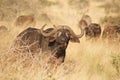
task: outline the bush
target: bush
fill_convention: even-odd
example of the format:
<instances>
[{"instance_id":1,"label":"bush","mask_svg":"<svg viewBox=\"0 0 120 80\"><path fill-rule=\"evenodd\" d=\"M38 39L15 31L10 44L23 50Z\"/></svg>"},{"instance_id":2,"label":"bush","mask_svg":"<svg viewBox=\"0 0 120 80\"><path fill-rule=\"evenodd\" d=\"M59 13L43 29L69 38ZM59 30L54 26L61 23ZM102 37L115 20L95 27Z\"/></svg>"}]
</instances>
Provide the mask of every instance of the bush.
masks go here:
<instances>
[{"instance_id":1,"label":"bush","mask_svg":"<svg viewBox=\"0 0 120 80\"><path fill-rule=\"evenodd\" d=\"M112 56L112 64L114 68L115 66L115 68L119 74L120 72L120 54Z\"/></svg>"},{"instance_id":2,"label":"bush","mask_svg":"<svg viewBox=\"0 0 120 80\"><path fill-rule=\"evenodd\" d=\"M105 16L104 18L100 18L102 19L100 20L102 24L108 23L115 24L120 24L120 16L114 16L116 17L108 16L109 17Z\"/></svg>"}]
</instances>

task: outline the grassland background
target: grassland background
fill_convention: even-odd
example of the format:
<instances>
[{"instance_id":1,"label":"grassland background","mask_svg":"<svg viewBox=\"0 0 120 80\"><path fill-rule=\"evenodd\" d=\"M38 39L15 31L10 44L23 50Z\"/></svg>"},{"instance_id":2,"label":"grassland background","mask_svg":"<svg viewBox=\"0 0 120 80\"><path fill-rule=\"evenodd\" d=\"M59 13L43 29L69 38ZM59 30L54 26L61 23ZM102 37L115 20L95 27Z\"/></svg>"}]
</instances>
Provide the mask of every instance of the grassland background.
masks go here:
<instances>
[{"instance_id":1,"label":"grassland background","mask_svg":"<svg viewBox=\"0 0 120 80\"><path fill-rule=\"evenodd\" d=\"M15 27L14 23L17 17L21 15L25 15L29 14L34 16L36 20L36 25L31 27L41 28L42 25L46 23L50 26L54 24L64 24L68 25L73 29L76 34L79 34L78 22L83 14L84 13L90 15L92 19L92 22L99 23L101 23L101 19L105 17L110 15L114 17L119 16L119 4L116 8L116 6L111 4L112 3L116 4L116 5L120 3L120 1L116 0L30 0L0 0L0 25L5 25L8 29L8 31L0 33L0 80L120 80L120 54L119 43L111 45L112 44L107 44L102 42L101 38L97 41L94 42L90 41L86 41L85 37L80 38L80 43L70 43L67 49L67 55L66 53L65 63L58 67L58 68L55 72L53 71L51 76L46 72L46 68L44 68L45 63L46 61L41 58L39 58L41 54L42 53L36 54L35 58L31 57L31 54L12 53L12 49L10 48L16 36L23 30L27 28L28 27ZM104 27L102 23L101 25L102 29ZM110 3L106 5L103 5L107 3ZM1 15L5 17L2 18Z\"/></svg>"}]
</instances>

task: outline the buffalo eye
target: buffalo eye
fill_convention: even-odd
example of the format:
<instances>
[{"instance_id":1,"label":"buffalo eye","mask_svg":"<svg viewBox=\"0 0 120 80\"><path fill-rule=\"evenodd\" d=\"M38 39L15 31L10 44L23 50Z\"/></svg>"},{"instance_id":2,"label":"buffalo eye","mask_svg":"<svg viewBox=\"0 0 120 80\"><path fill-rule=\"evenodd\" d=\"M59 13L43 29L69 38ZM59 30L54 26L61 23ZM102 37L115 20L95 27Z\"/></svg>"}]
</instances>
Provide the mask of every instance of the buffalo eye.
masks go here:
<instances>
[{"instance_id":1,"label":"buffalo eye","mask_svg":"<svg viewBox=\"0 0 120 80\"><path fill-rule=\"evenodd\" d=\"M57 36L60 36L62 33L63 32L58 32Z\"/></svg>"},{"instance_id":2,"label":"buffalo eye","mask_svg":"<svg viewBox=\"0 0 120 80\"><path fill-rule=\"evenodd\" d=\"M70 33L66 33L66 36L69 37L70 37Z\"/></svg>"}]
</instances>

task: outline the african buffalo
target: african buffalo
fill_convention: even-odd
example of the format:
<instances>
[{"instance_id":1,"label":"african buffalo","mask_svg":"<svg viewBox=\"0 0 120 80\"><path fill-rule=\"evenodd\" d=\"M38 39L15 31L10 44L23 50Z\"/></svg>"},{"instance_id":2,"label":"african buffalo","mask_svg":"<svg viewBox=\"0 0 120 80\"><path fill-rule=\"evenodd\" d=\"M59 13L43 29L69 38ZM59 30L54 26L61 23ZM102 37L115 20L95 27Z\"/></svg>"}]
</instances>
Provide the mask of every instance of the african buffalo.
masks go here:
<instances>
[{"instance_id":1,"label":"african buffalo","mask_svg":"<svg viewBox=\"0 0 120 80\"><path fill-rule=\"evenodd\" d=\"M65 56L66 52L66 49L70 40L71 42L75 42L79 43L80 42L79 39L80 38L84 35L83 29L81 28L80 27L81 31L81 34L77 35L76 35L70 27L66 25L62 25L56 26L54 25L55 28L49 28L45 30L43 30L46 25L45 25L40 29L32 28L28 28L22 32L18 35L15 41L15 46L17 46L19 51L20 50L21 50L23 47L24 51L29 51L34 53L35 52L39 52L41 49L44 53L46 51L50 51L57 59L61 58L63 63L64 61Z\"/></svg>"},{"instance_id":2,"label":"african buffalo","mask_svg":"<svg viewBox=\"0 0 120 80\"><path fill-rule=\"evenodd\" d=\"M87 39L94 39L92 38L98 39L100 37L101 33L101 29L100 25L95 23L91 23L89 26L85 27L85 35Z\"/></svg>"},{"instance_id":3,"label":"african buffalo","mask_svg":"<svg viewBox=\"0 0 120 80\"><path fill-rule=\"evenodd\" d=\"M106 25L103 31L102 37L104 41L106 39L113 42L115 41L119 41L120 39L120 26L118 25Z\"/></svg>"},{"instance_id":4,"label":"african buffalo","mask_svg":"<svg viewBox=\"0 0 120 80\"><path fill-rule=\"evenodd\" d=\"M80 27L84 28L85 32L85 37L88 39L98 39L100 37L101 33L101 26L100 25L96 23L92 23L91 17L88 15L84 15L79 22L79 27Z\"/></svg>"},{"instance_id":5,"label":"african buffalo","mask_svg":"<svg viewBox=\"0 0 120 80\"><path fill-rule=\"evenodd\" d=\"M2 25L0 27L0 32L3 32L8 30L8 28L6 26Z\"/></svg>"},{"instance_id":6,"label":"african buffalo","mask_svg":"<svg viewBox=\"0 0 120 80\"><path fill-rule=\"evenodd\" d=\"M36 22L34 16L32 15L22 15L18 17L17 18L15 22L15 26L25 26L23 27L35 26Z\"/></svg>"}]
</instances>

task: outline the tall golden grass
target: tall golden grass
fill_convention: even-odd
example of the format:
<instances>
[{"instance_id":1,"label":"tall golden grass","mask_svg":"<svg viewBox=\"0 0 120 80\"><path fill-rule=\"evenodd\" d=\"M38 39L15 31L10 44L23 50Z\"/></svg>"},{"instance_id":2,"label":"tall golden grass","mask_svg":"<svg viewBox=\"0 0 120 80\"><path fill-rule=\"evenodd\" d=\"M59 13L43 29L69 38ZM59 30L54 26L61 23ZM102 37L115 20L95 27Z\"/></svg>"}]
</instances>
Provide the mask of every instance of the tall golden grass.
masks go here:
<instances>
[{"instance_id":1,"label":"tall golden grass","mask_svg":"<svg viewBox=\"0 0 120 80\"><path fill-rule=\"evenodd\" d=\"M102 5L100 4L104 2L99 2L94 0L90 1L88 0L90 3L89 7L84 7L86 8L85 9L81 9L79 10L72 7L68 3L70 2L67 0L62 0L58 1L54 0L45 0L46 1L40 0L29 1L25 0L21 0L20 5L18 2L20 1L18 0L11 0L19 5L15 5L10 4L10 0L5 0L10 6L12 10L15 10L15 7L18 8L18 13L15 14L11 13L9 14L12 15L12 18L8 16L4 18L4 21L0 21L0 25L4 25L7 26L8 30L7 32L1 33L0 34L0 80L120 80L120 52L119 48L120 44L119 43L107 44L109 43L104 43L101 38L97 41L89 41L85 39L85 37L80 38L80 43L74 43L70 42L67 49L66 55L65 62L56 68L56 63L55 65L47 63L50 57L45 55L50 53L41 53L43 52L33 54L29 52L29 53L14 52L14 46L11 48L16 37L20 32L27 28L28 27L18 27L14 26L14 23L17 16L24 14L34 14L37 22L36 26L32 26L32 27L41 28L42 25L46 23L48 24L48 27L53 25L54 24L65 24L71 27L76 34L79 34L78 22L80 19L83 13L85 12L91 16L93 22L97 22L99 23L100 18L104 16L104 9L102 9L96 6ZM0 6L0 9L6 14L10 12L8 11L7 13L7 5L5 5L6 6L5 8ZM39 5L43 3L40 2L43 1L44 3L43 5ZM46 14L45 16L41 16L41 14ZM5 3L4 0L0 0L3 2L1 3ZM86 10L88 8L89 10L87 13ZM77 8L78 6L80 4L77 4ZM75 1L78 2L78 0ZM44 5L47 4L47 6ZM26 3L27 5L24 4Z\"/></svg>"}]
</instances>

